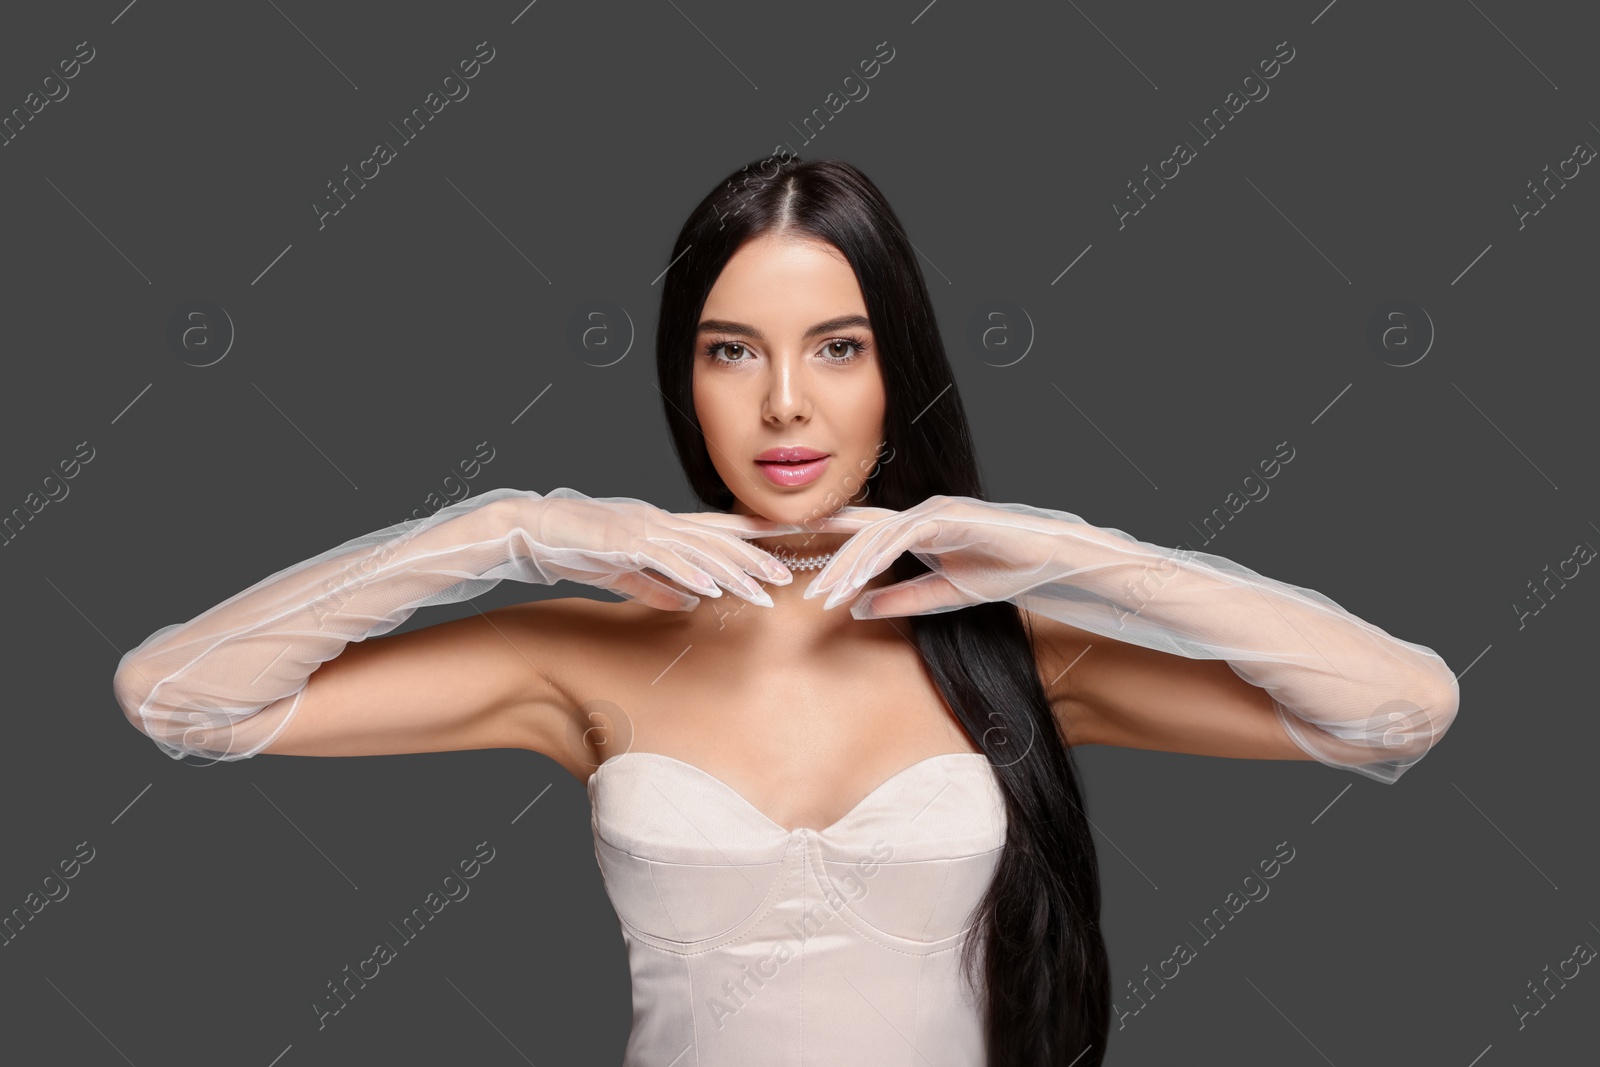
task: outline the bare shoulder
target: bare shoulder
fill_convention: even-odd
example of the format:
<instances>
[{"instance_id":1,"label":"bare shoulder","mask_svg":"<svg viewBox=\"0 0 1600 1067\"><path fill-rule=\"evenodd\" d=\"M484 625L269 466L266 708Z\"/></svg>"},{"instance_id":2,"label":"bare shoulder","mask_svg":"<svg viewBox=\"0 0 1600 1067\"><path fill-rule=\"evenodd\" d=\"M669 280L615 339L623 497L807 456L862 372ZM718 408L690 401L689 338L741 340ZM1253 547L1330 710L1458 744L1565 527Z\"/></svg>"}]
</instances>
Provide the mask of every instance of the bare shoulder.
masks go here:
<instances>
[{"instance_id":1,"label":"bare shoulder","mask_svg":"<svg viewBox=\"0 0 1600 1067\"><path fill-rule=\"evenodd\" d=\"M557 761L581 782L600 760L592 743L589 705L603 688L603 679L616 678L624 658L670 613L629 601L604 601L580 596L529 601L506 606L486 613L496 630L521 654L533 676L525 698L512 716L518 732L517 747L538 751Z\"/></svg>"}]
</instances>

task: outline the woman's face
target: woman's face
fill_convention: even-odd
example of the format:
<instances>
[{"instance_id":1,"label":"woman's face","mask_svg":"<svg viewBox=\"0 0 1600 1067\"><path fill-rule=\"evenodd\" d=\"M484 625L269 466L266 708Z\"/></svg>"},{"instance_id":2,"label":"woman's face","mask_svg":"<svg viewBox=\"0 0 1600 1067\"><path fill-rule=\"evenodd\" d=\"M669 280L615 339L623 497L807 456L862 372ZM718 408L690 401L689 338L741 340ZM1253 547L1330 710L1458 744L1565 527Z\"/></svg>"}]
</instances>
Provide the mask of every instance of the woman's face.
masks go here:
<instances>
[{"instance_id":1,"label":"woman's face","mask_svg":"<svg viewBox=\"0 0 1600 1067\"><path fill-rule=\"evenodd\" d=\"M713 465L735 498L733 512L800 524L831 513L858 498L879 454L886 404L882 371L863 296L849 263L834 247L814 240L766 235L750 240L731 257L708 295L697 333L693 378L693 400ZM804 463L764 463L770 450L792 446L826 458Z\"/></svg>"}]
</instances>

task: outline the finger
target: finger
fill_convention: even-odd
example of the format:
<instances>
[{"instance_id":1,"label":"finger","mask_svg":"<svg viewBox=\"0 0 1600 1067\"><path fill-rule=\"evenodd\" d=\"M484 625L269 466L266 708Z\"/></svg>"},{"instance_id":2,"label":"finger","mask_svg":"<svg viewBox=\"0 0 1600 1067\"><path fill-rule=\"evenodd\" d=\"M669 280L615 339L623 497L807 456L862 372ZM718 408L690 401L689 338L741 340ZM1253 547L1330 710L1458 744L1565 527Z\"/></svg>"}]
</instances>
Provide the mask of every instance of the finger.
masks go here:
<instances>
[{"instance_id":1,"label":"finger","mask_svg":"<svg viewBox=\"0 0 1600 1067\"><path fill-rule=\"evenodd\" d=\"M707 529L679 528L666 535L648 538L651 543L664 545L682 554L717 581L742 597L764 606L771 606L770 598L751 574L774 582L792 580L781 564L769 554L754 546L716 530Z\"/></svg>"},{"instance_id":2,"label":"finger","mask_svg":"<svg viewBox=\"0 0 1600 1067\"><path fill-rule=\"evenodd\" d=\"M690 611L700 604L700 598L639 571L613 573L602 585L629 600L662 610Z\"/></svg>"},{"instance_id":3,"label":"finger","mask_svg":"<svg viewBox=\"0 0 1600 1067\"><path fill-rule=\"evenodd\" d=\"M789 584L793 579L792 573L768 551L749 543L748 539L804 532L808 529L802 525L723 513L677 514L677 517L690 520L706 532L721 539L717 543L724 547L724 551L739 558L744 569L759 578L779 584Z\"/></svg>"},{"instance_id":4,"label":"finger","mask_svg":"<svg viewBox=\"0 0 1600 1067\"><path fill-rule=\"evenodd\" d=\"M827 586L821 585L822 577L804 596L813 596L828 592L825 609L852 597L876 575L889 568L903 553L921 548L925 551L938 551L933 547L940 538L941 524L936 520L908 514L902 522L887 524L883 530L861 535L859 546L851 543L852 557L841 564L845 568L836 576L829 576Z\"/></svg>"},{"instance_id":5,"label":"finger","mask_svg":"<svg viewBox=\"0 0 1600 1067\"><path fill-rule=\"evenodd\" d=\"M825 607L831 607L853 593L876 573L886 568L901 552L893 546L915 528L916 516L880 520L879 526L864 528L842 546L804 593L802 598L809 599L821 595L830 595Z\"/></svg>"},{"instance_id":6,"label":"finger","mask_svg":"<svg viewBox=\"0 0 1600 1067\"><path fill-rule=\"evenodd\" d=\"M706 524L722 532L742 538L803 531L813 533L844 532L854 534L899 513L889 509L877 508L847 508L802 524L787 524L749 516L718 513L705 513ZM774 560L773 555L751 544L750 549L760 560L750 569L760 577L775 581L780 580L767 570L767 565ZM792 575L785 569L784 584L792 580Z\"/></svg>"},{"instance_id":7,"label":"finger","mask_svg":"<svg viewBox=\"0 0 1600 1067\"><path fill-rule=\"evenodd\" d=\"M800 532L804 532L810 528L801 523L785 522L760 517L718 512L698 513L672 513L677 517L705 526L720 529L740 537L758 537Z\"/></svg>"},{"instance_id":8,"label":"finger","mask_svg":"<svg viewBox=\"0 0 1600 1067\"><path fill-rule=\"evenodd\" d=\"M684 533L685 540L692 540L699 546L730 559L745 571L756 578L781 584L788 584L793 577L790 571L770 553L728 532L713 527L702 531L697 530ZM752 582L751 590L760 590Z\"/></svg>"},{"instance_id":9,"label":"finger","mask_svg":"<svg viewBox=\"0 0 1600 1067\"><path fill-rule=\"evenodd\" d=\"M645 565L694 592L713 597L720 597L723 591L716 583L714 576L675 550L678 546L669 546L653 541L650 548L638 554Z\"/></svg>"},{"instance_id":10,"label":"finger","mask_svg":"<svg viewBox=\"0 0 1600 1067\"><path fill-rule=\"evenodd\" d=\"M861 620L935 613L969 606L975 602L936 571L912 579L871 591L855 599L850 608L853 617Z\"/></svg>"},{"instance_id":11,"label":"finger","mask_svg":"<svg viewBox=\"0 0 1600 1067\"><path fill-rule=\"evenodd\" d=\"M902 524L895 521L906 513L878 508L852 508L849 515L837 515L829 523L841 528L854 527L854 533L835 552L833 557L812 582L803 596L806 600L825 593L835 588L841 576L852 572L863 551L870 543L890 534Z\"/></svg>"},{"instance_id":12,"label":"finger","mask_svg":"<svg viewBox=\"0 0 1600 1067\"><path fill-rule=\"evenodd\" d=\"M716 582L745 599L762 606L773 606L771 598L744 568L744 559L740 556L729 556L737 548L725 541L709 535L701 539L688 535L676 548ZM762 577L777 581L775 575L765 573L767 563L777 564L769 555L765 562L751 561L751 565Z\"/></svg>"},{"instance_id":13,"label":"finger","mask_svg":"<svg viewBox=\"0 0 1600 1067\"><path fill-rule=\"evenodd\" d=\"M809 528L822 532L837 532L854 533L873 524L903 513L890 509L874 507L846 507L815 519L809 524Z\"/></svg>"}]
</instances>

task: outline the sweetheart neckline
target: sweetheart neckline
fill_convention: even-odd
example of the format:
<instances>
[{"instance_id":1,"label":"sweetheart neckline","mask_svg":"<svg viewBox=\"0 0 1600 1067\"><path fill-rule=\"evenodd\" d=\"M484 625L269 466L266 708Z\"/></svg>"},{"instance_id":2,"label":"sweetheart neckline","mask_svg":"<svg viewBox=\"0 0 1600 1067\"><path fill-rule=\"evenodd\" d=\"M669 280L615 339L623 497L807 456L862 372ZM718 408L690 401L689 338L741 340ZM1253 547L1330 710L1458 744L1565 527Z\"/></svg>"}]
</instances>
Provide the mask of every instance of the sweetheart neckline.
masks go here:
<instances>
[{"instance_id":1,"label":"sweetheart neckline","mask_svg":"<svg viewBox=\"0 0 1600 1067\"><path fill-rule=\"evenodd\" d=\"M839 818L822 828L801 827L789 828L779 824L724 780L697 765L663 753L647 751L627 751L608 758L596 766L586 784L589 789L603 767L629 756L642 757L656 757L689 769L719 786L771 827L791 837L800 833L825 834L837 830L891 784L919 767L937 760L953 758L978 758L987 762L989 756L982 752L960 752L938 753L916 761L894 772L872 789Z\"/></svg>"}]
</instances>

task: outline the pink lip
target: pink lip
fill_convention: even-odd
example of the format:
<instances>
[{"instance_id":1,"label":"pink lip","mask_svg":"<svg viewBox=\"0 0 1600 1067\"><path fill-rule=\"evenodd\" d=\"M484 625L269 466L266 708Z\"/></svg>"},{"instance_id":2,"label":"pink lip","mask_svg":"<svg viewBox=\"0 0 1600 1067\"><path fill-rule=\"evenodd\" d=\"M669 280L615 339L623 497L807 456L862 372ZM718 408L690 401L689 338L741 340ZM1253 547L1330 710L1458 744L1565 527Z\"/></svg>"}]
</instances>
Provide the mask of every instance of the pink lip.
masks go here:
<instances>
[{"instance_id":1,"label":"pink lip","mask_svg":"<svg viewBox=\"0 0 1600 1067\"><path fill-rule=\"evenodd\" d=\"M769 481L781 486L798 486L807 484L818 478L826 467L829 457L825 454L819 454L817 458L801 463L789 463L759 460L755 463ZM806 452L811 450L801 449L797 451Z\"/></svg>"},{"instance_id":2,"label":"pink lip","mask_svg":"<svg viewBox=\"0 0 1600 1067\"><path fill-rule=\"evenodd\" d=\"M801 462L823 457L825 453L803 446L783 446L765 450L756 457L757 462Z\"/></svg>"}]
</instances>

